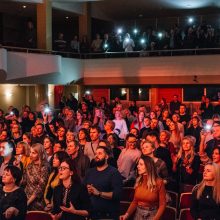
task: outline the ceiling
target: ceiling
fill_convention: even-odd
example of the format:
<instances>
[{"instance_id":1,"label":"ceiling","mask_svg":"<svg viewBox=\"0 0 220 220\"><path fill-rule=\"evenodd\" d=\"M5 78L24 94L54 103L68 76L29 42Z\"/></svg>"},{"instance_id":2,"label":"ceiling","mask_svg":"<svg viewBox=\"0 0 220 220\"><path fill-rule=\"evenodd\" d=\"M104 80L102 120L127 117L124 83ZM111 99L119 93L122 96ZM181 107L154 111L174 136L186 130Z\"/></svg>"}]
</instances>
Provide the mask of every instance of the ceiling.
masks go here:
<instances>
[{"instance_id":1,"label":"ceiling","mask_svg":"<svg viewBox=\"0 0 220 220\"><path fill-rule=\"evenodd\" d=\"M94 17L118 21L121 20L125 20L141 18L157 17L170 16L180 16L187 13L208 14L219 13L220 9L220 0L51 0L55 6L59 4L61 10L63 6L63 13L54 13L54 16L71 16L66 11L72 12L72 16L76 16L74 9L76 5L80 5L84 2L91 1L92 15ZM0 0L0 12L6 12L26 16L36 16L36 4L41 2L44 0ZM24 5L28 5L25 9L21 7Z\"/></svg>"}]
</instances>

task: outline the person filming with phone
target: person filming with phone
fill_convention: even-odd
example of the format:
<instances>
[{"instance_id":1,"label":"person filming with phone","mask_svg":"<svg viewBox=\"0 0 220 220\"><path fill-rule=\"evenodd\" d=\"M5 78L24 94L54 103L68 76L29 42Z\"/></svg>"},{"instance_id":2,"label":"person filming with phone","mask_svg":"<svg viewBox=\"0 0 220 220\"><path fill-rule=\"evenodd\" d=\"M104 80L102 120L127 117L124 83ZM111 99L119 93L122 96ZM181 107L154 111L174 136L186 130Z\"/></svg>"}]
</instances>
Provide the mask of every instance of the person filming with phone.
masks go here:
<instances>
[{"instance_id":1,"label":"person filming with phone","mask_svg":"<svg viewBox=\"0 0 220 220\"><path fill-rule=\"evenodd\" d=\"M215 160L215 155L214 157L215 152L219 152L220 146L220 122L214 122L213 126L212 127L207 125L204 128L201 132L200 134L201 140L200 144L199 153L201 160L203 163L207 162L210 160ZM206 144L205 142L206 136L211 132L213 136L213 139L209 140ZM216 160L215 162L217 162Z\"/></svg>"}]
</instances>

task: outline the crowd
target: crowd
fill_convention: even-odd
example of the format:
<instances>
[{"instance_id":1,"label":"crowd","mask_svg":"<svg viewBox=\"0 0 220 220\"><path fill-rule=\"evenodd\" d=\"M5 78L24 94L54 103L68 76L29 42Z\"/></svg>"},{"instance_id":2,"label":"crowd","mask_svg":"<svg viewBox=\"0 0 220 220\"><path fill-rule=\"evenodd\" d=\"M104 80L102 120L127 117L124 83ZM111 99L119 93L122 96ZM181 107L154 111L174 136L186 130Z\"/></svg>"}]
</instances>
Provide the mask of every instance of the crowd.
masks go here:
<instances>
[{"instance_id":1,"label":"crowd","mask_svg":"<svg viewBox=\"0 0 220 220\"><path fill-rule=\"evenodd\" d=\"M212 48L217 47L218 43L216 38L217 38L214 28L210 25L204 22L197 26L195 25L190 25L185 28L185 30L177 25L175 25L169 30L164 30L159 32L150 27L146 31L140 32L135 28L135 33L123 33L121 29L118 33L104 33L101 37L101 35L97 33L94 39L90 43L85 35L82 40L81 42L76 34L70 42L66 41L63 33L59 33L57 38L54 42L54 50L61 51L70 51L76 53L87 53L91 52L95 53L114 52L120 52L145 51L164 50L183 49L206 48Z\"/></svg>"},{"instance_id":2,"label":"crowd","mask_svg":"<svg viewBox=\"0 0 220 220\"><path fill-rule=\"evenodd\" d=\"M48 212L54 220L77 220L89 218L93 220L102 219L118 219L125 220L132 216L136 220L151 219L158 220L162 217L168 201L166 190L170 190L178 192L193 192L191 212L193 218L205 220L218 220L220 215L220 110L220 103L214 108L211 104L209 98L204 96L201 104L200 111L189 114L185 105L179 101L176 94L168 106L164 98L148 112L145 105L137 106L135 101L131 101L129 107L124 107L117 96L110 105L103 96L98 104L91 95L86 95L80 103L71 93L68 98L63 98L60 102L60 111L57 115L48 104L41 104L39 112L33 112L28 105L24 106L21 111L11 105L6 113L0 110L0 219L24 220L27 211L34 211L39 210ZM135 192L133 200L125 213L120 213L120 203L122 191L125 186L134 187ZM200 171L201 164L205 165L203 175Z\"/></svg>"}]
</instances>

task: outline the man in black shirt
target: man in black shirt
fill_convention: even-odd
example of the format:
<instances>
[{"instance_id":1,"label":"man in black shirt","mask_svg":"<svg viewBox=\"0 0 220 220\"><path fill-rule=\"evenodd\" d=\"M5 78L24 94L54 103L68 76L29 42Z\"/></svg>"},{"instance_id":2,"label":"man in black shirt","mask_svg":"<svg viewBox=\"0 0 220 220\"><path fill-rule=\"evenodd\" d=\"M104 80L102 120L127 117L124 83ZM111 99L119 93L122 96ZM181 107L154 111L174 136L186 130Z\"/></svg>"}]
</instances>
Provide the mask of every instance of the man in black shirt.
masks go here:
<instances>
[{"instance_id":1,"label":"man in black shirt","mask_svg":"<svg viewBox=\"0 0 220 220\"><path fill-rule=\"evenodd\" d=\"M180 104L181 104L179 100L178 99L178 95L174 95L173 97L173 101L170 102L170 110L171 114L178 113L179 113Z\"/></svg>"},{"instance_id":2,"label":"man in black shirt","mask_svg":"<svg viewBox=\"0 0 220 220\"><path fill-rule=\"evenodd\" d=\"M93 220L104 219L112 219L117 220L119 216L120 197L122 190L122 179L120 174L118 170L108 165L108 160L110 153L107 147L98 147L96 151L95 158L96 167L89 170L85 176L84 183L87 187L90 197L92 206L91 213L90 213Z\"/></svg>"}]
</instances>

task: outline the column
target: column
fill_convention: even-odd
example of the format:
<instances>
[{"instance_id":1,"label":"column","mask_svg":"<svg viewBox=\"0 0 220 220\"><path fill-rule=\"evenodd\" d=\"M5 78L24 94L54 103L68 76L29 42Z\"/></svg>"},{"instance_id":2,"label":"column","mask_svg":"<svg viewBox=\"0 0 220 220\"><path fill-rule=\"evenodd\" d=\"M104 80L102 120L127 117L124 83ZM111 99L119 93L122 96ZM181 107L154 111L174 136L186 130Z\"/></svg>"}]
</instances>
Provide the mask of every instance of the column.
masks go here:
<instances>
[{"instance_id":1,"label":"column","mask_svg":"<svg viewBox=\"0 0 220 220\"><path fill-rule=\"evenodd\" d=\"M48 85L35 85L35 96L36 110L39 111L39 106L42 104L48 103Z\"/></svg>"},{"instance_id":2,"label":"column","mask_svg":"<svg viewBox=\"0 0 220 220\"><path fill-rule=\"evenodd\" d=\"M84 97L85 91L85 87L82 85L77 85L78 99L79 102L83 101L82 100L83 95Z\"/></svg>"},{"instance_id":3,"label":"column","mask_svg":"<svg viewBox=\"0 0 220 220\"><path fill-rule=\"evenodd\" d=\"M48 95L47 93L48 97L48 102L50 106L55 107L54 105L55 103L54 86L55 87L53 84L49 84L48 87Z\"/></svg>"},{"instance_id":4,"label":"column","mask_svg":"<svg viewBox=\"0 0 220 220\"><path fill-rule=\"evenodd\" d=\"M87 3L84 3L83 8L83 15L79 15L79 38L82 39L82 38L85 34L90 42L91 40L91 4L89 2L85 2Z\"/></svg>"},{"instance_id":5,"label":"column","mask_svg":"<svg viewBox=\"0 0 220 220\"><path fill-rule=\"evenodd\" d=\"M151 96L151 108L155 106L157 103L158 105L158 88L151 88L151 94L150 92Z\"/></svg>"},{"instance_id":6,"label":"column","mask_svg":"<svg viewBox=\"0 0 220 220\"><path fill-rule=\"evenodd\" d=\"M38 3L37 6L37 48L39 49L52 50L52 4L51 0L44 0L44 3Z\"/></svg>"}]
</instances>

